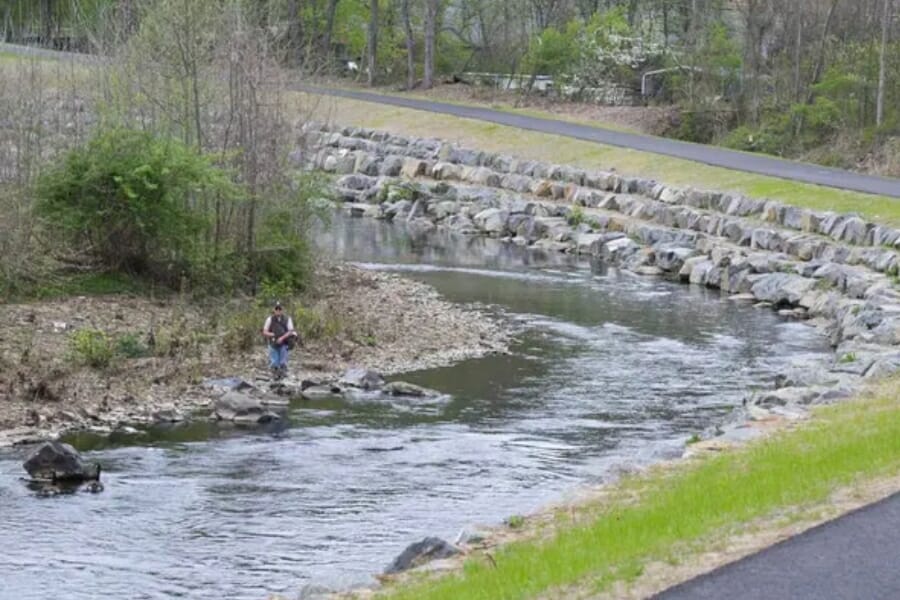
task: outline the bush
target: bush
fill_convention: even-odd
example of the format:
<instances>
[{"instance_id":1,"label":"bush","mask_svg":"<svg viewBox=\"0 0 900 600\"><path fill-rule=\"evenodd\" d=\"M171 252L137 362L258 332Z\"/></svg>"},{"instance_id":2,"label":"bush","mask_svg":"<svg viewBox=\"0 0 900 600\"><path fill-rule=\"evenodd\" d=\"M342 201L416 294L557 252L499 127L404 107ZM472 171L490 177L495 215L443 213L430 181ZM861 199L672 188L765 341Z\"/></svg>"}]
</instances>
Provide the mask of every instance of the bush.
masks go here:
<instances>
[{"instance_id":1,"label":"bush","mask_svg":"<svg viewBox=\"0 0 900 600\"><path fill-rule=\"evenodd\" d=\"M141 358L149 355L149 350L146 345L142 342L137 334L130 333L120 336L116 341L116 354L128 358Z\"/></svg>"},{"instance_id":2,"label":"bush","mask_svg":"<svg viewBox=\"0 0 900 600\"><path fill-rule=\"evenodd\" d=\"M576 227L581 224L585 222L586 218L583 208L580 206L576 205L571 211L567 219L568 224L573 227Z\"/></svg>"},{"instance_id":3,"label":"bush","mask_svg":"<svg viewBox=\"0 0 900 600\"><path fill-rule=\"evenodd\" d=\"M242 354L250 351L255 347L261 344L263 319L259 311L254 309L240 312L232 315L226 320L225 332L223 339L223 347L229 354Z\"/></svg>"},{"instance_id":4,"label":"bush","mask_svg":"<svg viewBox=\"0 0 900 600\"><path fill-rule=\"evenodd\" d=\"M48 226L77 248L86 250L93 259L108 271L128 273L161 281L172 287L180 285L182 276L192 274L194 263L201 254L203 235L209 228L209 220L199 207L207 197L236 198L239 190L219 168L177 140L157 137L145 132L123 129L99 131L86 146L69 152L60 164L43 175L37 185L38 211Z\"/></svg>"},{"instance_id":5,"label":"bush","mask_svg":"<svg viewBox=\"0 0 900 600\"><path fill-rule=\"evenodd\" d=\"M108 367L113 357L113 348L110 338L105 332L94 329L82 329L71 334L69 338L69 346L72 357L76 363L100 369Z\"/></svg>"}]
</instances>

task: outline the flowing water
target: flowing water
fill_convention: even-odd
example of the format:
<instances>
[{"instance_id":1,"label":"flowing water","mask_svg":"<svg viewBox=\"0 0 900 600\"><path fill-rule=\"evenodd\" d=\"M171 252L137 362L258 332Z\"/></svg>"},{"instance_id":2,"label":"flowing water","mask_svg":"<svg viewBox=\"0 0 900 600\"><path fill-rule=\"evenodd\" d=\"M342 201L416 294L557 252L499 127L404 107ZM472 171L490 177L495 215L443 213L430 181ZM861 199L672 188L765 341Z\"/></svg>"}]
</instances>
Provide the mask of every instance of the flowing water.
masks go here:
<instances>
[{"instance_id":1,"label":"flowing water","mask_svg":"<svg viewBox=\"0 0 900 600\"><path fill-rule=\"evenodd\" d=\"M39 498L23 484L19 450L0 455L0 599L174 598L262 599L275 592L291 596L307 581L335 588L366 583L409 543L433 534L452 540L461 529L533 511L586 484L605 480L619 469L679 455L688 436L726 422L750 389L771 381L774 371L788 360L813 360L828 353L827 343L814 329L723 300L719 295L658 280L613 272L559 255L539 255L493 241L440 235L412 239L400 229L376 221L339 219L321 241L327 252L374 268L394 270L430 284L452 301L480 303L514 323L520 332L511 353L405 375L402 379L437 389L446 395L431 401L364 400L293 403L288 429L239 433L206 423L111 438L80 437L73 441L104 467L105 493Z\"/></svg>"}]
</instances>

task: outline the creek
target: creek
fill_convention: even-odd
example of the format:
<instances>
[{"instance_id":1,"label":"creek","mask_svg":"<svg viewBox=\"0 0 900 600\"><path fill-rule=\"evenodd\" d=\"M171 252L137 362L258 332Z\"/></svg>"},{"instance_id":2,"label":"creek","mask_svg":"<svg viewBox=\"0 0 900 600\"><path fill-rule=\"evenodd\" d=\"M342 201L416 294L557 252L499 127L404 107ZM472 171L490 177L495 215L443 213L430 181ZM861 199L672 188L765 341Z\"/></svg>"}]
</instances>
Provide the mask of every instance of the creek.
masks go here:
<instances>
[{"instance_id":1,"label":"creek","mask_svg":"<svg viewBox=\"0 0 900 600\"><path fill-rule=\"evenodd\" d=\"M108 437L81 435L69 440L104 467L105 493L39 498L20 481L22 450L0 453L0 598L219 598L260 600L275 592L291 597L307 581L336 589L366 583L409 543L433 534L452 541L461 529L480 523L496 525L511 515L528 513L562 499L584 485L606 481L622 470L681 455L688 436L732 422L743 398L755 387L770 386L775 373L788 362L826 360L831 350L816 329L722 298L720 293L619 272L562 255L542 255L494 240L434 234L412 238L400 227L372 220L337 218L320 242L327 253L372 269L391 270L427 283L453 302L478 303L509 321L517 333L510 353L402 375L400 379L438 390L444 395L434 400L294 401L291 406L289 427L276 432L238 432L205 422Z\"/></svg>"}]
</instances>

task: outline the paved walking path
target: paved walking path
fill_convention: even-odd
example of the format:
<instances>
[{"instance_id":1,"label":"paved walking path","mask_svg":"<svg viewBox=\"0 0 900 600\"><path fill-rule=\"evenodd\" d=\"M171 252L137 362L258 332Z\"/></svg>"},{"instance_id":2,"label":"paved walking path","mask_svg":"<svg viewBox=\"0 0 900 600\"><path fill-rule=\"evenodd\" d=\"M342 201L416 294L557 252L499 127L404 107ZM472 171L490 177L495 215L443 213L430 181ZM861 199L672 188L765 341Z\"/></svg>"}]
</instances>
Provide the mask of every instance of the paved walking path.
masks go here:
<instances>
[{"instance_id":1,"label":"paved walking path","mask_svg":"<svg viewBox=\"0 0 900 600\"><path fill-rule=\"evenodd\" d=\"M653 600L820 600L897 600L900 596L900 493L812 529L753 555L656 595Z\"/></svg>"},{"instance_id":2,"label":"paved walking path","mask_svg":"<svg viewBox=\"0 0 900 600\"><path fill-rule=\"evenodd\" d=\"M309 92L438 113L491 122L517 128L558 135L690 160L714 166L836 188L900 198L900 179L881 177L785 160L763 155L740 152L722 148L644 135L621 132L563 121L516 114L485 108L444 103L420 99L307 85L299 85L298 89Z\"/></svg>"}]
</instances>

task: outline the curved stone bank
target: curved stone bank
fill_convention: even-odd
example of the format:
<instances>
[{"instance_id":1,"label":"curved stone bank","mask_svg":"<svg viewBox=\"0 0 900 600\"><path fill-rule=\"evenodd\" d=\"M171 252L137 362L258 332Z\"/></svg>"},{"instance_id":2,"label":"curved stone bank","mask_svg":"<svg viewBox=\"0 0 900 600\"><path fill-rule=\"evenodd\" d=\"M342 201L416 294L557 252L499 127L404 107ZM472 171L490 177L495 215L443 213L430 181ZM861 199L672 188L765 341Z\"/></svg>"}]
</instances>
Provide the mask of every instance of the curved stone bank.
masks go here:
<instances>
[{"instance_id":1,"label":"curved stone bank","mask_svg":"<svg viewBox=\"0 0 900 600\"><path fill-rule=\"evenodd\" d=\"M767 407L830 402L848 395L861 380L883 377L900 369L900 255L900 230L865 221L857 215L824 213L726 193L672 188L654 181L543 163L453 146L436 139L411 139L373 130L307 125L302 132L302 148L291 157L298 166L317 168L336 175L335 193L353 215L403 222L415 233L443 229L471 235L486 235L547 252L567 252L590 256L634 273L667 277L724 291L732 298L774 308L786 316L810 320L826 330L836 351L829 367L787 368L770 391L754 395L753 403Z\"/></svg>"}]
</instances>

